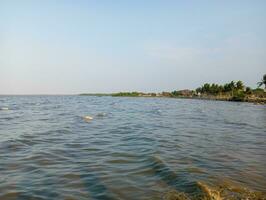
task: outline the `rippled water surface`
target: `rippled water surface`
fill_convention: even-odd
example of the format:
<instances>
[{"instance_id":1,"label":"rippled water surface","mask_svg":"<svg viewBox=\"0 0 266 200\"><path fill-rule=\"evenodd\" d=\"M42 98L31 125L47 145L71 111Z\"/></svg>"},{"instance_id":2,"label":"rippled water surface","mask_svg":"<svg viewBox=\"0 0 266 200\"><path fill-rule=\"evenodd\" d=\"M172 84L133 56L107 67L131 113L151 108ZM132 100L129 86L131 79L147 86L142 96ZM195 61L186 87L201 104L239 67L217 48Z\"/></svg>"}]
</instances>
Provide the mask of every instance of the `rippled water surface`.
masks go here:
<instances>
[{"instance_id":1,"label":"rippled water surface","mask_svg":"<svg viewBox=\"0 0 266 200\"><path fill-rule=\"evenodd\" d=\"M0 199L132 199L191 199L195 198L216 199L243 199L247 196L251 199L265 199L266 181L266 106L244 103L158 98L95 97L85 96L0 96ZM92 116L93 120L84 120L84 116Z\"/></svg>"}]
</instances>

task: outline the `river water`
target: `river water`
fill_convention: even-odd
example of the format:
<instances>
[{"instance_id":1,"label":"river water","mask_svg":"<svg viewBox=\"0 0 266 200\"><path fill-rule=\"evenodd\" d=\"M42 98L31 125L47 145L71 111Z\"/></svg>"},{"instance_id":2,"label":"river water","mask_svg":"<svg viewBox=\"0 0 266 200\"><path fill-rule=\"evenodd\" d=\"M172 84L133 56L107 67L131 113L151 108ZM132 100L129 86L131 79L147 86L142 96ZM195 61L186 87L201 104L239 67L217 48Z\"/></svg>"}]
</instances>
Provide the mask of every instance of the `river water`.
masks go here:
<instances>
[{"instance_id":1,"label":"river water","mask_svg":"<svg viewBox=\"0 0 266 200\"><path fill-rule=\"evenodd\" d=\"M77 199L130 199L134 200L153 199L265 199L266 183L266 106L243 103L185 99L153 98L103 97L81 96L0 96L0 199L60 199L64 200ZM94 119L84 119L89 115Z\"/></svg>"}]
</instances>

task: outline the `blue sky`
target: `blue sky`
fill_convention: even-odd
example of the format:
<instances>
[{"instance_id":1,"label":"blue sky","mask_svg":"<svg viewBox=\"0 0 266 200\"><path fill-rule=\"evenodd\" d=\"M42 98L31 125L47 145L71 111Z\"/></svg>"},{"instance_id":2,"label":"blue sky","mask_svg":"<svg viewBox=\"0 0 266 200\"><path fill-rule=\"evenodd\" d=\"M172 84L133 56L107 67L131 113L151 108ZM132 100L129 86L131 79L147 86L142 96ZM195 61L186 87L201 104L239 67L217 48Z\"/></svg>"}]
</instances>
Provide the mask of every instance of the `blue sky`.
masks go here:
<instances>
[{"instance_id":1,"label":"blue sky","mask_svg":"<svg viewBox=\"0 0 266 200\"><path fill-rule=\"evenodd\" d=\"M157 92L188 88L193 89L206 82L212 82L223 83L232 80L242 80L253 88L266 72L266 1L228 1L210 1L174 1L160 0L135 1L63 0L34 0L30 1L0 0L0 94L75 94L85 92L150 91Z\"/></svg>"}]
</instances>

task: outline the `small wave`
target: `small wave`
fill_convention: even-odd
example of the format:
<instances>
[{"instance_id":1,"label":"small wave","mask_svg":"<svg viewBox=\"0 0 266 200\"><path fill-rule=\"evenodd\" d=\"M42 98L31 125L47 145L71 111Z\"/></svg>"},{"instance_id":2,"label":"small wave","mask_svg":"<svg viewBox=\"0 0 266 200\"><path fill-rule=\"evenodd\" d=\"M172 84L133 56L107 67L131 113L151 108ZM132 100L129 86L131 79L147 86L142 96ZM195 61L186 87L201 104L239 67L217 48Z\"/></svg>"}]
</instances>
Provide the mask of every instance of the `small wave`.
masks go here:
<instances>
[{"instance_id":1,"label":"small wave","mask_svg":"<svg viewBox=\"0 0 266 200\"><path fill-rule=\"evenodd\" d=\"M0 145L1 150L10 151L17 151L25 148L26 146L24 144L14 140L7 140L9 141L1 142Z\"/></svg>"},{"instance_id":2,"label":"small wave","mask_svg":"<svg viewBox=\"0 0 266 200\"><path fill-rule=\"evenodd\" d=\"M8 120L6 121L14 119L16 118L13 117L2 117L4 118L0 118L2 120Z\"/></svg>"},{"instance_id":3,"label":"small wave","mask_svg":"<svg viewBox=\"0 0 266 200\"><path fill-rule=\"evenodd\" d=\"M166 165L159 157L154 156L149 160L151 160L151 164L148 166L152 168L156 176L159 177L169 185L171 186L175 186L178 179L178 178L177 174Z\"/></svg>"},{"instance_id":4,"label":"small wave","mask_svg":"<svg viewBox=\"0 0 266 200\"><path fill-rule=\"evenodd\" d=\"M92 152L96 152L102 150L99 148L87 147L80 150L82 150Z\"/></svg>"},{"instance_id":5,"label":"small wave","mask_svg":"<svg viewBox=\"0 0 266 200\"><path fill-rule=\"evenodd\" d=\"M225 124L235 126L242 127L246 127L257 128L257 127L248 123L242 122L233 122L226 120L224 120Z\"/></svg>"},{"instance_id":6,"label":"small wave","mask_svg":"<svg viewBox=\"0 0 266 200\"><path fill-rule=\"evenodd\" d=\"M95 173L94 174L92 173L83 172L80 176L81 180L84 184L86 187L87 191L90 195L91 196L95 199L108 199L112 200L114 199L106 186L101 180L99 176Z\"/></svg>"},{"instance_id":7,"label":"small wave","mask_svg":"<svg viewBox=\"0 0 266 200\"><path fill-rule=\"evenodd\" d=\"M114 164L120 164L121 165L125 164L136 163L134 161L127 159L111 159L107 161L107 163Z\"/></svg>"},{"instance_id":8,"label":"small wave","mask_svg":"<svg viewBox=\"0 0 266 200\"><path fill-rule=\"evenodd\" d=\"M204 174L205 172L205 171L199 168L193 167L189 167L191 168L187 168L187 172L197 174Z\"/></svg>"}]
</instances>

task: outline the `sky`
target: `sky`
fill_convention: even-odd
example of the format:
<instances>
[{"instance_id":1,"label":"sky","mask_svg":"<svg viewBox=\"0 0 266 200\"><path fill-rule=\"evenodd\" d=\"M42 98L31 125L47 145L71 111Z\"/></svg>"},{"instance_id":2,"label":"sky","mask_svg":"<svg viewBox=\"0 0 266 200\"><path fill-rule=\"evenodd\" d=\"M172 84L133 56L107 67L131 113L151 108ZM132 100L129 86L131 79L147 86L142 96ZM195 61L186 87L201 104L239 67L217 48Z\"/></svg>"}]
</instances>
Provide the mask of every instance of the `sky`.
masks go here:
<instances>
[{"instance_id":1,"label":"sky","mask_svg":"<svg viewBox=\"0 0 266 200\"><path fill-rule=\"evenodd\" d=\"M152 92L171 91L181 89L194 89L206 82L224 83L233 80L242 80L246 85L254 87L266 72L266 0L260 0L211 0L207 1L189 0L160 0L74 0L0 0L0 94L67 94L90 93L106 93L122 91L135 91Z\"/></svg>"}]
</instances>

